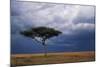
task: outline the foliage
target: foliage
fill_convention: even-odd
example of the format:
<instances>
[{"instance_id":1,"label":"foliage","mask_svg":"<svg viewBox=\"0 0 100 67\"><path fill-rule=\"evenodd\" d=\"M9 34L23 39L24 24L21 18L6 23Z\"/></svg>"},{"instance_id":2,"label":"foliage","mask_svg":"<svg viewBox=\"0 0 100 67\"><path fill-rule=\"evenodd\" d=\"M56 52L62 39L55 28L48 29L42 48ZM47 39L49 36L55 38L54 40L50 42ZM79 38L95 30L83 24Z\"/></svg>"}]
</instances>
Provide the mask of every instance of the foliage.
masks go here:
<instances>
[{"instance_id":1,"label":"foliage","mask_svg":"<svg viewBox=\"0 0 100 67\"><path fill-rule=\"evenodd\" d=\"M61 34L61 32L56 30L52 28L42 27L38 27L34 28L29 29L31 30L22 31L21 34L25 36L33 38L38 37L45 39L45 40L55 36L59 36L57 35Z\"/></svg>"}]
</instances>

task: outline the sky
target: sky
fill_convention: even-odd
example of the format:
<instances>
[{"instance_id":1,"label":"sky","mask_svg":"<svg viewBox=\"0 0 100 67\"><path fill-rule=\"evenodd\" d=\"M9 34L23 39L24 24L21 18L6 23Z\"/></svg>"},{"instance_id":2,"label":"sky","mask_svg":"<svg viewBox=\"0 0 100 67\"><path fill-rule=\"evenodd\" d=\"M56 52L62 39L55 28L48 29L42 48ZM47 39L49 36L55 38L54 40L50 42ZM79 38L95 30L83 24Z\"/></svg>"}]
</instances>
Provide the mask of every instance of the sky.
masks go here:
<instances>
[{"instance_id":1,"label":"sky","mask_svg":"<svg viewBox=\"0 0 100 67\"><path fill-rule=\"evenodd\" d=\"M84 51L94 51L95 49L95 6L83 5L64 4L49 3L31 2L16 2L15 0L11 0L11 52L12 54L23 53L42 53L43 51L43 46L40 44L36 42L30 38L25 37L21 35L20 36L20 31L22 31L28 29L32 27L36 27L43 26L53 28L62 32L62 34L56 37L51 38L51 39L46 42L48 44L47 49L48 47L48 52L61 52Z\"/></svg>"}]
</instances>

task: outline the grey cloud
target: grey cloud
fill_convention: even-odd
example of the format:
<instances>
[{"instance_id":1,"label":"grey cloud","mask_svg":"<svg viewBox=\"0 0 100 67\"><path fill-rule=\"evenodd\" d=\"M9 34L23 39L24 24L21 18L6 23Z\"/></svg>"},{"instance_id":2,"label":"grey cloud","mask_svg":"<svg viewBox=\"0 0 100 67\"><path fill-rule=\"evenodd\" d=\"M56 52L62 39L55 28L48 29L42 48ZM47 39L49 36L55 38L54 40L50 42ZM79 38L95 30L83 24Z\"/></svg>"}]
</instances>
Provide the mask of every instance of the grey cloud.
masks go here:
<instances>
[{"instance_id":1,"label":"grey cloud","mask_svg":"<svg viewBox=\"0 0 100 67\"><path fill-rule=\"evenodd\" d=\"M18 25L21 26L29 25L38 26L43 26L52 27L62 31L63 32L65 32L70 33L78 30L78 31L86 29L87 31L87 29L91 30L88 28L94 29L94 24L91 24L92 22L94 23L94 12L95 10L93 6L89 6L73 5L65 5L61 4L57 5L57 4L44 3L40 3L26 2L19 2L11 4L15 6L12 6L12 17L13 17L17 18L13 15L16 15L19 19L15 19L15 20L13 19L15 23L16 23L17 27ZM16 20L18 21L16 22L15 22Z\"/></svg>"}]
</instances>

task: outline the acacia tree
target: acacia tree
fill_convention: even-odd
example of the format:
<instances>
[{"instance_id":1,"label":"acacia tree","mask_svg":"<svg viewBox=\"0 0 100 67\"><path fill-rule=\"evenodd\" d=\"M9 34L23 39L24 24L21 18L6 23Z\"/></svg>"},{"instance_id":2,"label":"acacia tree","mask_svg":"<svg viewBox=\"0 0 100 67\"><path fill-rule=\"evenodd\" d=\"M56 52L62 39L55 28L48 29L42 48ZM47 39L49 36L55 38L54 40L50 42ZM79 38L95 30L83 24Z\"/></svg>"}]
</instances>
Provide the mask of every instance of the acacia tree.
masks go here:
<instances>
[{"instance_id":1,"label":"acacia tree","mask_svg":"<svg viewBox=\"0 0 100 67\"><path fill-rule=\"evenodd\" d=\"M43 55L47 56L47 49L46 40L51 38L55 36L59 36L57 35L61 34L61 32L52 28L44 27L34 27L36 28L32 28L28 30L22 31L19 33L25 36L33 39L36 40L36 41L41 43L44 47L44 52L45 54Z\"/></svg>"}]
</instances>

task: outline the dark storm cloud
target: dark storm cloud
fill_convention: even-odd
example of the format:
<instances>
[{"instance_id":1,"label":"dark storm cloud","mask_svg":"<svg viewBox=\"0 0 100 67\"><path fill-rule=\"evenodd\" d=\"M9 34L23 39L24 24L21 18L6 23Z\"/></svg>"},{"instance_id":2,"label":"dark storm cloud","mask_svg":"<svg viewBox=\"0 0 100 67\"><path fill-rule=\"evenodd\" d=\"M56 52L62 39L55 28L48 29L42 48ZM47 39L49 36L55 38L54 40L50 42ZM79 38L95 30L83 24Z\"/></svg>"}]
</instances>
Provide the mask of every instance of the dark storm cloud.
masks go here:
<instances>
[{"instance_id":1,"label":"dark storm cloud","mask_svg":"<svg viewBox=\"0 0 100 67\"><path fill-rule=\"evenodd\" d=\"M77 23L79 22L84 23L89 23L94 24L95 22L95 17L90 18L82 17L78 17L74 19L74 22Z\"/></svg>"}]
</instances>

